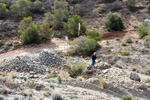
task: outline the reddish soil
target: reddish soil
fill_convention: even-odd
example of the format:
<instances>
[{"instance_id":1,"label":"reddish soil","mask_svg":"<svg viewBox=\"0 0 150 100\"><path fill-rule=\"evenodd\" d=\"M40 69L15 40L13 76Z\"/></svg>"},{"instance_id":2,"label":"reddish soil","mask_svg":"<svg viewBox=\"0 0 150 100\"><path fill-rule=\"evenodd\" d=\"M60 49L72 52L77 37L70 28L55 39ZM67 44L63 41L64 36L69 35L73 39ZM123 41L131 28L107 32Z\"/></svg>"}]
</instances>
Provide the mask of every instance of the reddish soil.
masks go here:
<instances>
[{"instance_id":1,"label":"reddish soil","mask_svg":"<svg viewBox=\"0 0 150 100\"><path fill-rule=\"evenodd\" d=\"M119 31L115 32L103 33L103 40L108 40L118 38L121 38L119 39L123 38L126 34L128 34L134 37L137 37L136 32L136 30L130 30L126 31Z\"/></svg>"}]
</instances>

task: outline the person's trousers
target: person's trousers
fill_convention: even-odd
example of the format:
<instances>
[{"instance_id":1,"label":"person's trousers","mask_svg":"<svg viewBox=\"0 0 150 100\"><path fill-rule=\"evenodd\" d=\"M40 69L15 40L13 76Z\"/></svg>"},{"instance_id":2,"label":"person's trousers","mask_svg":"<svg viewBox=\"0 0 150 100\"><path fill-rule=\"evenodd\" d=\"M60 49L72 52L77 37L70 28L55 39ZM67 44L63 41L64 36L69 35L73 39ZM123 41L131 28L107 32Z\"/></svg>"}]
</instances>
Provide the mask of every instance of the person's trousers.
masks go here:
<instances>
[{"instance_id":1,"label":"person's trousers","mask_svg":"<svg viewBox=\"0 0 150 100\"><path fill-rule=\"evenodd\" d=\"M91 66L94 66L95 64L95 60L92 59L92 63Z\"/></svg>"}]
</instances>

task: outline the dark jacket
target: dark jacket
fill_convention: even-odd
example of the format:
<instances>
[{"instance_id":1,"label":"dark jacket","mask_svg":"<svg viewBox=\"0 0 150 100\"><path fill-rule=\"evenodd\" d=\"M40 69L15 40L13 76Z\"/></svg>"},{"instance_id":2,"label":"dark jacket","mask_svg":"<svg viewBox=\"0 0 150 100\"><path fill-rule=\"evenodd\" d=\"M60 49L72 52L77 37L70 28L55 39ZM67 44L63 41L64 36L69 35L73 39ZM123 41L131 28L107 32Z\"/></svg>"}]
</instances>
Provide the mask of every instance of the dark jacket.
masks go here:
<instances>
[{"instance_id":1,"label":"dark jacket","mask_svg":"<svg viewBox=\"0 0 150 100\"><path fill-rule=\"evenodd\" d=\"M92 60L96 60L96 55L92 55Z\"/></svg>"}]
</instances>

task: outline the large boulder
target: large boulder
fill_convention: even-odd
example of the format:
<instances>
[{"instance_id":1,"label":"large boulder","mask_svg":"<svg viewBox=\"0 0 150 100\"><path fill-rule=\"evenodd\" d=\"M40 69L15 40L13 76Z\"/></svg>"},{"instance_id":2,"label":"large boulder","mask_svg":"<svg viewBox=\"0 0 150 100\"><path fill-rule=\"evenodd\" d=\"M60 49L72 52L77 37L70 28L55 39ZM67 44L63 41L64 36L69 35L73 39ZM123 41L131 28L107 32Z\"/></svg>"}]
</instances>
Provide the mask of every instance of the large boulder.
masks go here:
<instances>
[{"instance_id":1,"label":"large boulder","mask_svg":"<svg viewBox=\"0 0 150 100\"><path fill-rule=\"evenodd\" d=\"M130 79L137 81L139 81L140 83L141 80L138 74L134 73L131 73L130 75Z\"/></svg>"}]
</instances>

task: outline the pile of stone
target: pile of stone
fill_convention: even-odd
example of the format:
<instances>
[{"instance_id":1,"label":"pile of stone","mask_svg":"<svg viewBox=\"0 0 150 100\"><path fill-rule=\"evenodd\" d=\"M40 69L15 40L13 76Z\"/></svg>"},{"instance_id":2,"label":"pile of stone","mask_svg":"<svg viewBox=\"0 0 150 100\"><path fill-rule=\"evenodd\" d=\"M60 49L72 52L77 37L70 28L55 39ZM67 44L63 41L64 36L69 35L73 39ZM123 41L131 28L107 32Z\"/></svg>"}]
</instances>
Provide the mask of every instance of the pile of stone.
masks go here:
<instances>
[{"instance_id":1,"label":"pile of stone","mask_svg":"<svg viewBox=\"0 0 150 100\"><path fill-rule=\"evenodd\" d=\"M0 65L0 71L4 71L11 72L9 71L25 72L31 72L31 71L37 74L43 74L47 72L48 70L49 72L49 68L47 67L48 65L55 66L60 66L67 63L65 63L65 60L64 60L59 56L55 54L47 52L42 51L37 57L26 57L28 56L17 57L14 59L3 62Z\"/></svg>"},{"instance_id":2,"label":"pile of stone","mask_svg":"<svg viewBox=\"0 0 150 100\"><path fill-rule=\"evenodd\" d=\"M60 66L66 64L66 61L62 59L59 55L56 54L43 51L43 53L42 51L36 59L35 57L35 61L39 63L41 65L50 66L48 65L55 66Z\"/></svg>"}]
</instances>

